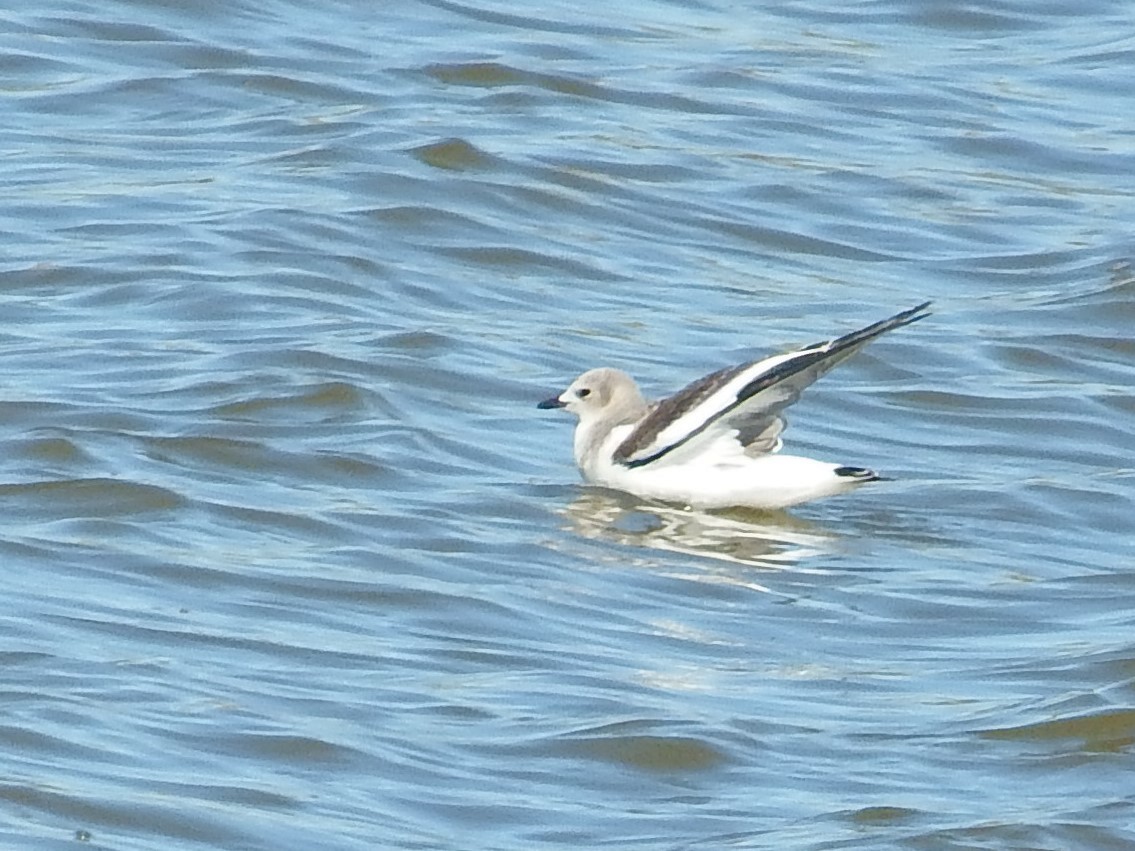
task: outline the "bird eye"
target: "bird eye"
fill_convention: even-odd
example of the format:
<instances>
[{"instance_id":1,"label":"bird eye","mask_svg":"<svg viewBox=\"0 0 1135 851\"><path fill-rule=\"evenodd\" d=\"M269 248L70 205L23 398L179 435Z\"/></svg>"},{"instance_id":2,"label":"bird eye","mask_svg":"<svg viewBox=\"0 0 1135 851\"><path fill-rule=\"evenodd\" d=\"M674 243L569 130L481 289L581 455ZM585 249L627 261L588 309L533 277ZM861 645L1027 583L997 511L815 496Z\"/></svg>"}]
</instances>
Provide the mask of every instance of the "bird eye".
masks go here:
<instances>
[{"instance_id":1,"label":"bird eye","mask_svg":"<svg viewBox=\"0 0 1135 851\"><path fill-rule=\"evenodd\" d=\"M582 388L577 390L576 394L578 398L582 399L586 398L590 395L591 391L589 388Z\"/></svg>"}]
</instances>

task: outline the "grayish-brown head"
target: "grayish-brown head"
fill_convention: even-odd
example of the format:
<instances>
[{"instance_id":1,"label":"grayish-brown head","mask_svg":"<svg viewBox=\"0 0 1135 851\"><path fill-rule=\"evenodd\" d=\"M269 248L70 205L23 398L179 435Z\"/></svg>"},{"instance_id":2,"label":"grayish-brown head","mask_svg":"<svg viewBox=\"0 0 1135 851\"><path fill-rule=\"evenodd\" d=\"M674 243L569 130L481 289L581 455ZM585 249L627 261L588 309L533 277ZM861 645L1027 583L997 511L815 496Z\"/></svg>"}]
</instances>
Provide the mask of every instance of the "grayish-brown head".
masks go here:
<instances>
[{"instance_id":1,"label":"grayish-brown head","mask_svg":"<svg viewBox=\"0 0 1135 851\"><path fill-rule=\"evenodd\" d=\"M564 408L577 415L583 423L602 421L610 427L622 424L634 423L642 419L648 411L648 406L632 378L624 372L611 368L598 368L587 371L574 380L568 388L559 395L538 403L540 408Z\"/></svg>"}]
</instances>

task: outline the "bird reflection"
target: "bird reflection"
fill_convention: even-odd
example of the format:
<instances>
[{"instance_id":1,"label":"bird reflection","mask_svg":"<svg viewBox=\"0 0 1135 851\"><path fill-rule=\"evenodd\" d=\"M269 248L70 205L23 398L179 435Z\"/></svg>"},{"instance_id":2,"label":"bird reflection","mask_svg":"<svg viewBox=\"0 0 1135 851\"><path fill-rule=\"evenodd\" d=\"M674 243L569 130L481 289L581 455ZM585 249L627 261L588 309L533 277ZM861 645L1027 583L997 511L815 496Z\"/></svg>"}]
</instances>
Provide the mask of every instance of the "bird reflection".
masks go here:
<instances>
[{"instance_id":1,"label":"bird reflection","mask_svg":"<svg viewBox=\"0 0 1135 851\"><path fill-rule=\"evenodd\" d=\"M736 509L725 512L696 511L659 504L643 502L620 492L588 487L561 510L574 532L586 538L611 542L626 546L684 554L768 570L826 573L824 569L806 567L806 562L838 550L838 537L813 523L780 511L770 512ZM742 574L711 571L703 579L756 586L761 590L767 590Z\"/></svg>"}]
</instances>

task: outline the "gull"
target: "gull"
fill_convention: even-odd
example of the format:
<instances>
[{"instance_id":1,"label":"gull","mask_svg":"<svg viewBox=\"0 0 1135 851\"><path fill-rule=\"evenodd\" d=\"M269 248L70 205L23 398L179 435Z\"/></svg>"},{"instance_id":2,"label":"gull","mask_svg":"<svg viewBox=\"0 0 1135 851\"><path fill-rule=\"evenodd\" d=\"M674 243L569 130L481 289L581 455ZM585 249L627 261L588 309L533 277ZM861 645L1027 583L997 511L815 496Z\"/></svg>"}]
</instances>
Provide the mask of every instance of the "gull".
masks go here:
<instances>
[{"instance_id":1,"label":"gull","mask_svg":"<svg viewBox=\"0 0 1135 851\"><path fill-rule=\"evenodd\" d=\"M639 497L704 509L739 507L778 509L841 493L883 478L871 469L779 454L786 422L782 414L808 386L882 334L928 316L929 301L854 332L787 353L723 369L695 381L669 398L648 404L629 374L607 366L582 373L562 393L537 404L540 409L563 408L580 418L574 433L574 459L585 480L592 484L629 492Z\"/></svg>"}]
</instances>

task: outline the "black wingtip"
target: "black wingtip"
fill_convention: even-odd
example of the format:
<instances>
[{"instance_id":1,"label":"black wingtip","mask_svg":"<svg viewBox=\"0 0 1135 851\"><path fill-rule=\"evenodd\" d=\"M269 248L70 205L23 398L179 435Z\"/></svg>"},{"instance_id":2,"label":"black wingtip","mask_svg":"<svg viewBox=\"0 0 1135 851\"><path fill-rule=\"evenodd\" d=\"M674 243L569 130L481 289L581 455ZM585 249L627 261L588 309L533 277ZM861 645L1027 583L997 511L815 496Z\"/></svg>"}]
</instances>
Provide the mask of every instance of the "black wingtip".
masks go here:
<instances>
[{"instance_id":1,"label":"black wingtip","mask_svg":"<svg viewBox=\"0 0 1135 851\"><path fill-rule=\"evenodd\" d=\"M853 332L823 343L819 343L809 348L823 349L825 353L843 350L853 350L891 330L913 323L930 315L929 308L933 302L927 301L912 308L905 310Z\"/></svg>"},{"instance_id":2,"label":"black wingtip","mask_svg":"<svg viewBox=\"0 0 1135 851\"><path fill-rule=\"evenodd\" d=\"M841 477L855 479L865 483L875 481L880 481L885 480L874 471L868 468L849 466L841 466L834 469L834 474Z\"/></svg>"},{"instance_id":3,"label":"black wingtip","mask_svg":"<svg viewBox=\"0 0 1135 851\"><path fill-rule=\"evenodd\" d=\"M931 314L930 308L933 302L928 300L912 308L900 312L887 319L874 324L863 331L875 331L874 336L893 329L907 325L925 318Z\"/></svg>"},{"instance_id":4,"label":"black wingtip","mask_svg":"<svg viewBox=\"0 0 1135 851\"><path fill-rule=\"evenodd\" d=\"M925 318L931 314L932 301L928 300L912 308L899 314L894 318L899 319L901 316L903 320L900 324L907 324Z\"/></svg>"}]
</instances>

